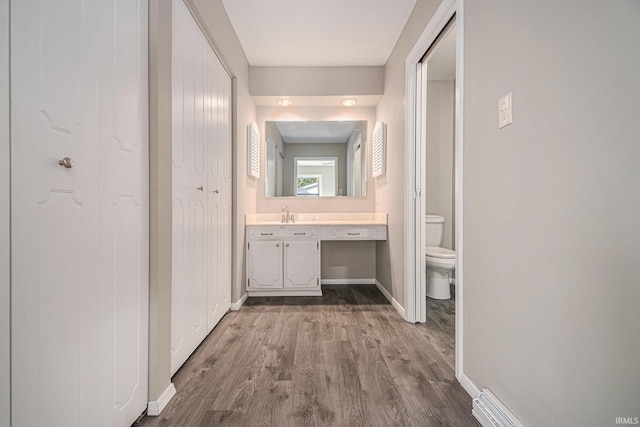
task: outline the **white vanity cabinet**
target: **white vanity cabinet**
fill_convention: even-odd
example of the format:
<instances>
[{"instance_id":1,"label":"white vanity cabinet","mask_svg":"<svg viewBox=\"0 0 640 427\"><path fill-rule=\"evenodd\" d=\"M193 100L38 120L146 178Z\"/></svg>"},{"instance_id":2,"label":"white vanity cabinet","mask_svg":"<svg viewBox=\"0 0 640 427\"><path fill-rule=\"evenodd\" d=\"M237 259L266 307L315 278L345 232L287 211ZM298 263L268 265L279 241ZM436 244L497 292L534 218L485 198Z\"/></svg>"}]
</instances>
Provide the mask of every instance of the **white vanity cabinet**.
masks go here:
<instances>
[{"instance_id":1,"label":"white vanity cabinet","mask_svg":"<svg viewBox=\"0 0 640 427\"><path fill-rule=\"evenodd\" d=\"M288 226L261 226L259 227L247 227L247 289L249 296L317 296L321 295L319 266L320 262L320 244L317 228Z\"/></svg>"}]
</instances>

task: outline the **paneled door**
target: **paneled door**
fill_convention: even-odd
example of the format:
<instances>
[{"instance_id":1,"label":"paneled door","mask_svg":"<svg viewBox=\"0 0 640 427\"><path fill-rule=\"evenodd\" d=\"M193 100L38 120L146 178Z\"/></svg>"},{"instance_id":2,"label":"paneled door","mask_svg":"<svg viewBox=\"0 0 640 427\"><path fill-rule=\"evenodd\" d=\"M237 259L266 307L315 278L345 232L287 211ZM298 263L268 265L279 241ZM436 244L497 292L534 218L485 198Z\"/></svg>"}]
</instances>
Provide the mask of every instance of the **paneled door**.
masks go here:
<instances>
[{"instance_id":1,"label":"paneled door","mask_svg":"<svg viewBox=\"0 0 640 427\"><path fill-rule=\"evenodd\" d=\"M173 244L172 299L172 373L175 373L230 308L231 265L231 80L200 29L182 0L173 0L172 60L172 110Z\"/></svg>"},{"instance_id":2,"label":"paneled door","mask_svg":"<svg viewBox=\"0 0 640 427\"><path fill-rule=\"evenodd\" d=\"M231 80L217 57L211 53L207 56L208 68L214 77L211 82L211 98L213 102L211 116L213 121L212 126L207 129L209 145L208 157L209 161L208 191L209 211L208 215L210 235L209 253L212 260L209 264L208 321L208 333L212 330L230 308L231 298L231 293L232 213L232 192L231 113Z\"/></svg>"},{"instance_id":3,"label":"paneled door","mask_svg":"<svg viewBox=\"0 0 640 427\"><path fill-rule=\"evenodd\" d=\"M81 0L48 1L24 0L11 2L11 234L12 425L21 426L129 426L147 406L148 344L148 182L147 1Z\"/></svg>"}]
</instances>

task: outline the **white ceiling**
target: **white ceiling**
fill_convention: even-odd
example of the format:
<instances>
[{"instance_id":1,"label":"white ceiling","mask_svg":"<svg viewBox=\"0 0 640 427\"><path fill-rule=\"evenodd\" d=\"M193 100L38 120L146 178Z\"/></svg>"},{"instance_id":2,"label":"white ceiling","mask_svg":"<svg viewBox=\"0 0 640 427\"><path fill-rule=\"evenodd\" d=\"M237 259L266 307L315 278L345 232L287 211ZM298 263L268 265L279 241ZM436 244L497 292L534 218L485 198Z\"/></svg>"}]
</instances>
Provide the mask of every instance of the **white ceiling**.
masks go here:
<instances>
[{"instance_id":1,"label":"white ceiling","mask_svg":"<svg viewBox=\"0 0 640 427\"><path fill-rule=\"evenodd\" d=\"M222 0L234 28L251 66L381 66L385 64L417 0Z\"/></svg>"}]
</instances>

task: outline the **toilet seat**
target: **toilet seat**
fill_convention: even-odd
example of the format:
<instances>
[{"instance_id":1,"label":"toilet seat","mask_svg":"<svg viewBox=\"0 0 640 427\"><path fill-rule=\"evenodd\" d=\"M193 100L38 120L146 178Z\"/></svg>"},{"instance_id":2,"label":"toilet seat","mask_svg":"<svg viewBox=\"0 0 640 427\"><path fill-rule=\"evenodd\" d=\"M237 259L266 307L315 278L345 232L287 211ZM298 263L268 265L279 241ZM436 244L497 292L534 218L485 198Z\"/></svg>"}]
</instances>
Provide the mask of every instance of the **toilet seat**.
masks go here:
<instances>
[{"instance_id":1,"label":"toilet seat","mask_svg":"<svg viewBox=\"0 0 640 427\"><path fill-rule=\"evenodd\" d=\"M456 257L455 251L446 248L438 247L426 247L425 250L426 256L430 258L449 259L455 259Z\"/></svg>"}]
</instances>

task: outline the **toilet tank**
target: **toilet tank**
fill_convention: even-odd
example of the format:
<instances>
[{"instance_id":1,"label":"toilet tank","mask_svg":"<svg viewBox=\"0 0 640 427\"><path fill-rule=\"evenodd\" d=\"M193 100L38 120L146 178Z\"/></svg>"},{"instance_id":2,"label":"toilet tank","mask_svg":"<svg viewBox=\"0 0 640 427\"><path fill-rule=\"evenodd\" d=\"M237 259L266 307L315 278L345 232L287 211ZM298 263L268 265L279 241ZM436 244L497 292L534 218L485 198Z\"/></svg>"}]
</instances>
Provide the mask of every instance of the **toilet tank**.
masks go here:
<instances>
[{"instance_id":1,"label":"toilet tank","mask_svg":"<svg viewBox=\"0 0 640 427\"><path fill-rule=\"evenodd\" d=\"M429 247L430 246L439 247L442 245L444 236L444 226L445 218L441 216L436 215L432 215L426 214L426 246Z\"/></svg>"}]
</instances>

